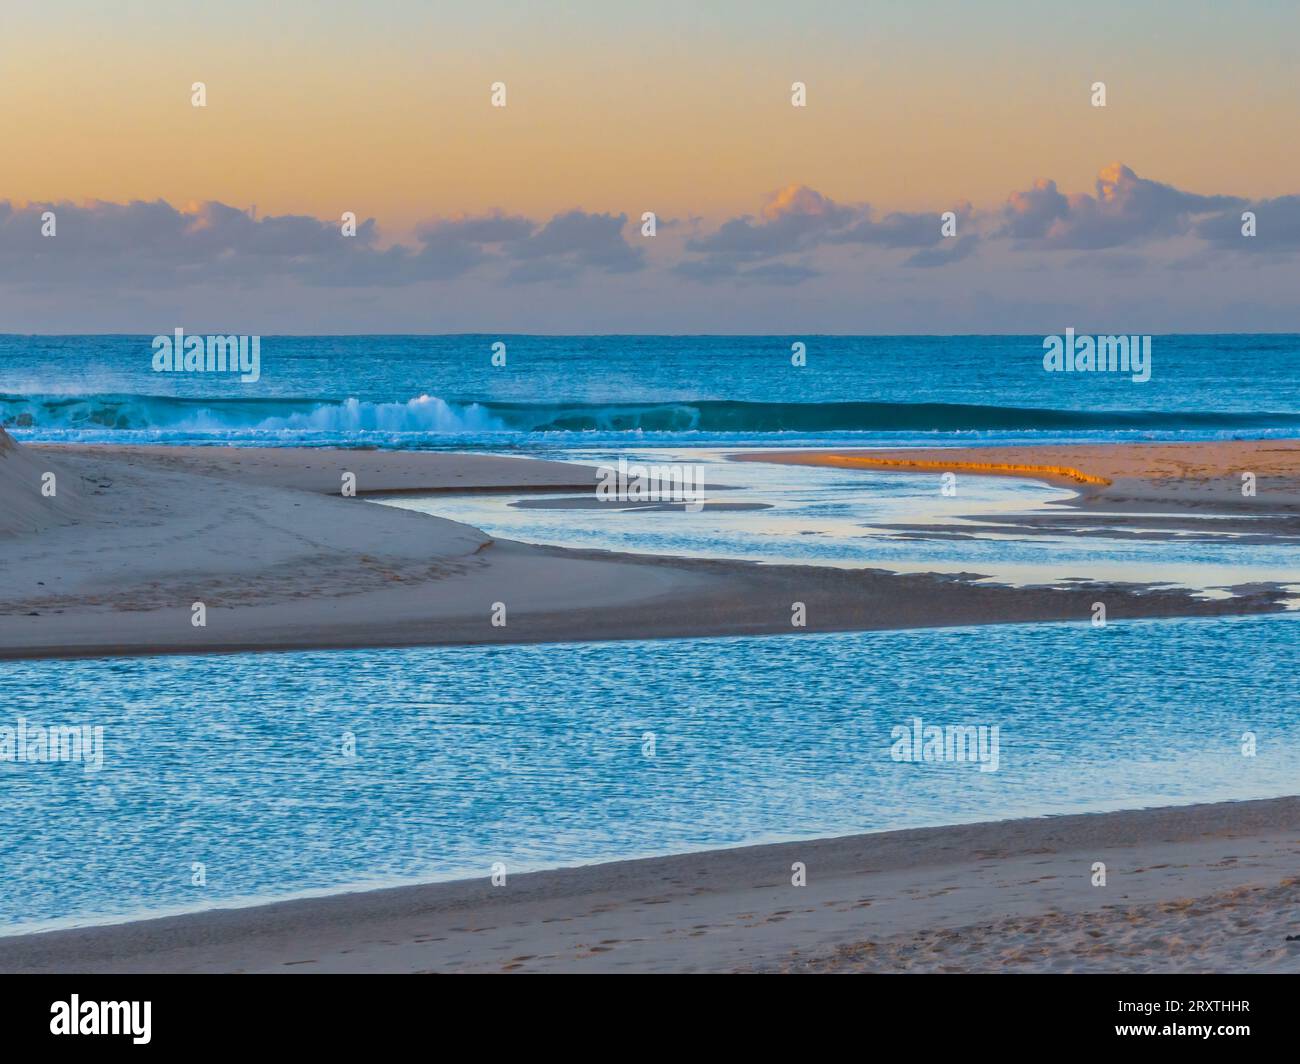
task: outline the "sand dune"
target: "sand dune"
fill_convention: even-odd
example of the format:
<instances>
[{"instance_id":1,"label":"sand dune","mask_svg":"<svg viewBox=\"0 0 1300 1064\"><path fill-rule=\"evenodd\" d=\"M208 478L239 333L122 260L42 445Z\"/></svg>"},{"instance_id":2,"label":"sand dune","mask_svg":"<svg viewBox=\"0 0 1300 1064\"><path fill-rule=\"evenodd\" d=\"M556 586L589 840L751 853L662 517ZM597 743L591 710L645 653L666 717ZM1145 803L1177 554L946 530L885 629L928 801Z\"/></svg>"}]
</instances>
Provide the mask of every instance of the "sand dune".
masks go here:
<instances>
[{"instance_id":1,"label":"sand dune","mask_svg":"<svg viewBox=\"0 0 1300 1064\"><path fill-rule=\"evenodd\" d=\"M26 449L20 446L0 427L0 535L35 532L71 522L77 516L80 491L79 478L65 472L60 464L45 460L39 461ZM53 474L55 480L49 481L53 495L43 495L43 484L47 474Z\"/></svg>"}]
</instances>

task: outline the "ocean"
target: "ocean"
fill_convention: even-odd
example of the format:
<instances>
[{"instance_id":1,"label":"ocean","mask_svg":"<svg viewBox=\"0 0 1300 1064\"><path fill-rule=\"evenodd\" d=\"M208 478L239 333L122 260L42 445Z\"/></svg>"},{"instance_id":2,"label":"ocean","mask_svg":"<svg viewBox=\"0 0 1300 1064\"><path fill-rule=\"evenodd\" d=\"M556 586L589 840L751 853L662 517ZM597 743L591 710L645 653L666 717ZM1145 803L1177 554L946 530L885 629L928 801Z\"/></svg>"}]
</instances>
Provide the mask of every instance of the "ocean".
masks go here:
<instances>
[{"instance_id":1,"label":"ocean","mask_svg":"<svg viewBox=\"0 0 1300 1064\"><path fill-rule=\"evenodd\" d=\"M1203 438L1294 434L1300 427L1300 335L1154 336L1150 380L1140 383L1121 373L1050 373L1044 370L1042 336L898 337L428 336L262 337L260 380L245 385L233 374L153 372L150 336L0 336L0 420L18 439L283 445L309 444L414 448L492 447L497 450L548 450L634 441L662 445L932 444L1061 439ZM791 365L795 342L806 346L806 366ZM504 344L505 365L492 364L495 344Z\"/></svg>"}]
</instances>

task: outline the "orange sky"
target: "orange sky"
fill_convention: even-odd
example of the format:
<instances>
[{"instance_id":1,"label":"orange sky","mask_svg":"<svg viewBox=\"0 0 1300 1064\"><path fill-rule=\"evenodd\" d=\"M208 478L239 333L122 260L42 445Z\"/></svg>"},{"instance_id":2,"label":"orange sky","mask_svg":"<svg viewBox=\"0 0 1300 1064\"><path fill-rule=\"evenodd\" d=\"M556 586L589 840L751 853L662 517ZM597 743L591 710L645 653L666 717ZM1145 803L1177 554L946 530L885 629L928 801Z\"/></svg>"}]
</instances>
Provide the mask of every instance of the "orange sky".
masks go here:
<instances>
[{"instance_id":1,"label":"orange sky","mask_svg":"<svg viewBox=\"0 0 1300 1064\"><path fill-rule=\"evenodd\" d=\"M1044 4L1028 16L1015 5L877 4L718 4L708 14L674 1L652 17L621 14L605 5L419 4L396 0L269 5L71 2L78 16L53 23L45 6L13 0L16 12L0 46L1 199L26 200L163 198L177 204L213 199L270 213L374 216L391 236L430 216L495 208L539 216L566 208L712 218L754 209L763 193L799 181L838 200L917 210L965 200L988 206L1042 175L1070 190L1090 188L1099 167L1115 158L1183 189L1263 197L1295 192L1300 169L1294 128L1300 78L1291 54L1297 19L1289 5L1148 4L1137 14L1124 5ZM1087 87L1097 78L1108 82L1109 107L1090 107ZM489 85L499 79L509 86L506 109L489 107ZM790 82L808 83L809 107L790 107ZM190 107L190 84L207 81L209 107Z\"/></svg>"}]
</instances>

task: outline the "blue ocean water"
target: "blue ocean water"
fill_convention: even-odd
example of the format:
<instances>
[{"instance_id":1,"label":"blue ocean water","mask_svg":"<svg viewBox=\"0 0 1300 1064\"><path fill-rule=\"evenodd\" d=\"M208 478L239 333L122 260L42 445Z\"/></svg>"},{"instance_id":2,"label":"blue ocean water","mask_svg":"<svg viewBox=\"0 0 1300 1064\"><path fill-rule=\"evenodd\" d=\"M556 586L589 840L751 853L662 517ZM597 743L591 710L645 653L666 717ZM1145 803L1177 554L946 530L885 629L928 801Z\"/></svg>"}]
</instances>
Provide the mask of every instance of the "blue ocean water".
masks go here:
<instances>
[{"instance_id":1,"label":"blue ocean water","mask_svg":"<svg viewBox=\"0 0 1300 1064\"><path fill-rule=\"evenodd\" d=\"M262 337L260 381L244 384L233 374L154 373L150 336L39 337L0 336L0 422L24 439L375 445L395 447L491 446L508 449L616 442L633 436L658 442L800 444L816 441L869 443L1042 438L1112 438L1288 434L1300 427L1300 336L1270 335L1154 336L1151 380L1139 383L1120 373L1047 373L1041 336L902 337L426 336ZM807 345L807 366L791 366L793 342ZM492 365L493 344L505 344L505 366Z\"/></svg>"},{"instance_id":2,"label":"blue ocean water","mask_svg":"<svg viewBox=\"0 0 1300 1064\"><path fill-rule=\"evenodd\" d=\"M1033 815L1293 794L1300 729L1290 682L1300 668L1299 617L999 626L943 630L678 641L6 663L0 677L6 724L102 726L104 764L0 763L6 827L0 834L0 925L6 931L192 909L379 884L484 876L498 860L511 871L759 842ZM997 771L969 762L907 762L894 759L895 725L909 729L917 716L926 724L999 728ZM1242 756L1246 732L1255 735L1257 756ZM193 885L194 864L202 864L206 885Z\"/></svg>"}]
</instances>

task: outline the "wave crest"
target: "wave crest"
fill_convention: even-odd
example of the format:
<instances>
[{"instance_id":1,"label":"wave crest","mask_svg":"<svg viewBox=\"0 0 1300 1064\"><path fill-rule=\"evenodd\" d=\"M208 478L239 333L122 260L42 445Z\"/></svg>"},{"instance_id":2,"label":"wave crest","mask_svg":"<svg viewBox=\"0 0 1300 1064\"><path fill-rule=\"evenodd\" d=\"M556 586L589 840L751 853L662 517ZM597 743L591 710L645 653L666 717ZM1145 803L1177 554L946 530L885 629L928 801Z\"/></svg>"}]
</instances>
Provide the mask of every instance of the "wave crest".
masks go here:
<instances>
[{"instance_id":1,"label":"wave crest","mask_svg":"<svg viewBox=\"0 0 1300 1064\"><path fill-rule=\"evenodd\" d=\"M303 398L228 399L99 394L95 395L0 395L0 423L9 428L43 430L153 430L216 435L299 432L349 435L369 432L429 434L632 432L765 434L769 433L1001 431L1049 430L1238 429L1282 428L1300 425L1300 413L1081 411L960 404L864 402L793 403L710 400L631 403L456 401L423 394L403 402L374 402L357 399Z\"/></svg>"}]
</instances>

